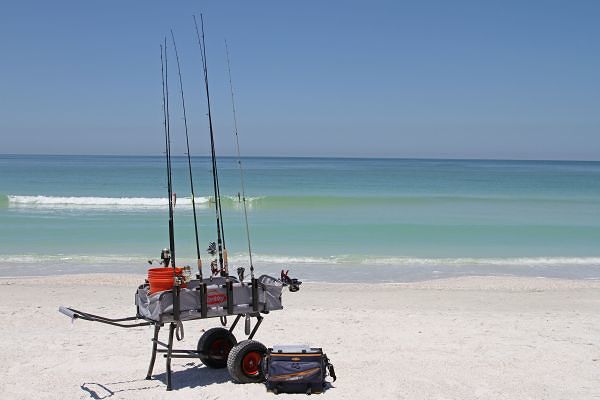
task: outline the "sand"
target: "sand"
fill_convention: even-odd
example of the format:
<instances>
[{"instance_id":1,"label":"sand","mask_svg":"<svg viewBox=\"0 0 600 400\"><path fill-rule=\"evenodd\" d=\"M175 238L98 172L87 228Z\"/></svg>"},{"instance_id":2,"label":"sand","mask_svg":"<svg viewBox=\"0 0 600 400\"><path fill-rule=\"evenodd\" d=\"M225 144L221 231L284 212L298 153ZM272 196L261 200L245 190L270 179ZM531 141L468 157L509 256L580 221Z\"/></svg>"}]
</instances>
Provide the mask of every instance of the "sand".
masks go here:
<instances>
[{"instance_id":1,"label":"sand","mask_svg":"<svg viewBox=\"0 0 600 400\"><path fill-rule=\"evenodd\" d=\"M284 292L285 310L268 315L255 338L266 345L300 343L323 347L335 365L338 380L320 397L334 399L600 399L600 282L508 277L470 277L405 284L305 284L299 293ZM4 322L0 331L0 399L257 399L276 398L261 384L234 385L225 370L209 370L196 359L174 359L174 391L165 392L164 359L157 359L153 380L144 380L150 353L151 328L122 329L84 321L72 322L57 311L59 305L66 305L108 316L127 316L134 313L133 292L142 277L127 275L74 275L37 278L0 278L0 315ZM186 322L185 339L177 348L194 348L202 330L216 325L216 320ZM301 395L281 395L277 398L305 398ZM235 331L241 339L243 327Z\"/></svg>"}]
</instances>

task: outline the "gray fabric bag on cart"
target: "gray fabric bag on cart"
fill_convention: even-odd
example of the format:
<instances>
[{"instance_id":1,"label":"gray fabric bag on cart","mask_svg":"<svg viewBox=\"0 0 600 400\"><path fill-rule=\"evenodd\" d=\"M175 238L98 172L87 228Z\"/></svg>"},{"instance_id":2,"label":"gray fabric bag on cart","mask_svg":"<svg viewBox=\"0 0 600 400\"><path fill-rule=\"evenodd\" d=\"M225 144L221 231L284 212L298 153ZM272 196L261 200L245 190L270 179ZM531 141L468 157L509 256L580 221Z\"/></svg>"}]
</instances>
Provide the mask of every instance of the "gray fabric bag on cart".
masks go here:
<instances>
[{"instance_id":1,"label":"gray fabric bag on cart","mask_svg":"<svg viewBox=\"0 0 600 400\"><path fill-rule=\"evenodd\" d=\"M301 345L293 345L291 346L275 346L267 350L264 361L263 366L266 382L267 390L276 394L281 393L303 393L310 394L323 392L327 382L325 378L329 374L335 382L336 377L333 366L321 348L313 348Z\"/></svg>"}]
</instances>

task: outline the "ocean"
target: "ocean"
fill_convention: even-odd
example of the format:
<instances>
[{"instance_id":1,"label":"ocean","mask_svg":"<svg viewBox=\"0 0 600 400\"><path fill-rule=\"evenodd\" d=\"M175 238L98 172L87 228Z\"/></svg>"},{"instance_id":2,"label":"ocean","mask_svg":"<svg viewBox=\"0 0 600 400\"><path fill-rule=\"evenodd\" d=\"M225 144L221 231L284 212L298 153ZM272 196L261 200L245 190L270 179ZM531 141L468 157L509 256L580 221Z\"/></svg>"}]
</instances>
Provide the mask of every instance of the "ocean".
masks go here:
<instances>
[{"instance_id":1,"label":"ocean","mask_svg":"<svg viewBox=\"0 0 600 400\"><path fill-rule=\"evenodd\" d=\"M466 275L508 275L600 279L600 162L309 158L243 158L252 247L257 273L277 274L282 268L306 281L351 282L398 282ZM0 160L0 277L95 272L143 273L148 267L148 259L158 258L161 249L168 246L168 218L165 161L161 156L79 156L1 155ZM236 158L218 158L226 240L232 273L239 266L249 267L242 206L239 201L240 177ZM174 189L178 196L175 209L176 251L179 265L195 265L195 249L187 157L173 157ZM206 157L192 157L203 264L209 265L209 255L204 251L216 237L210 162Z\"/></svg>"}]
</instances>

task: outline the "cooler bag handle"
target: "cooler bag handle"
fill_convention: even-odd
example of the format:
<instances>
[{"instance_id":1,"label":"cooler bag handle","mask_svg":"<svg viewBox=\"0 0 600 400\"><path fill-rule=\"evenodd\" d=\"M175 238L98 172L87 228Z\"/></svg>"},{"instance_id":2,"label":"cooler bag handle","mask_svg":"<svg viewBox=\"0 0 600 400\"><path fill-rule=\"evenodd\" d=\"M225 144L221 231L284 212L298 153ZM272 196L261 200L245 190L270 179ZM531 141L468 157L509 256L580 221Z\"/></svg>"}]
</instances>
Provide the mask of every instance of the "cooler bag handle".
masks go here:
<instances>
[{"instance_id":1,"label":"cooler bag handle","mask_svg":"<svg viewBox=\"0 0 600 400\"><path fill-rule=\"evenodd\" d=\"M335 372L334 367L331 363L328 357L324 354L323 353L324 363L325 361L325 366L329 374L333 379L333 382L335 382L337 378Z\"/></svg>"}]
</instances>

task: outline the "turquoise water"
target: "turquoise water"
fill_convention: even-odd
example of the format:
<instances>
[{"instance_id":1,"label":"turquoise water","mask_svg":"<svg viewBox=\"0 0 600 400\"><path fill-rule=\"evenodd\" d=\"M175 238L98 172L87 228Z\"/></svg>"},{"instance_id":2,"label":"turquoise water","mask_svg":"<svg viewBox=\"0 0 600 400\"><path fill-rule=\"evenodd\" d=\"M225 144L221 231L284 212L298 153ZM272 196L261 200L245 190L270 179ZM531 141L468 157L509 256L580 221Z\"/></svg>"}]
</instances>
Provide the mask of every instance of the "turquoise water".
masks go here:
<instances>
[{"instance_id":1,"label":"turquoise water","mask_svg":"<svg viewBox=\"0 0 600 400\"><path fill-rule=\"evenodd\" d=\"M257 266L271 272L283 266L300 271L309 279L340 280L395 280L463 274L519 274L600 278L600 162L359 159L308 158L244 158L250 227ZM1 275L77 272L104 270L131 272L144 271L146 259L154 257L168 244L165 163L163 157L59 156L0 156L0 257L5 261L0 268ZM221 191L226 197L224 203L225 238L233 264L247 265L242 208L238 201L239 175L235 158L219 158ZM186 157L175 157L174 182L178 198L175 211L176 249L180 262L194 264L193 226ZM200 157L192 159L203 250L215 237L214 211L211 201L210 161Z\"/></svg>"}]
</instances>

